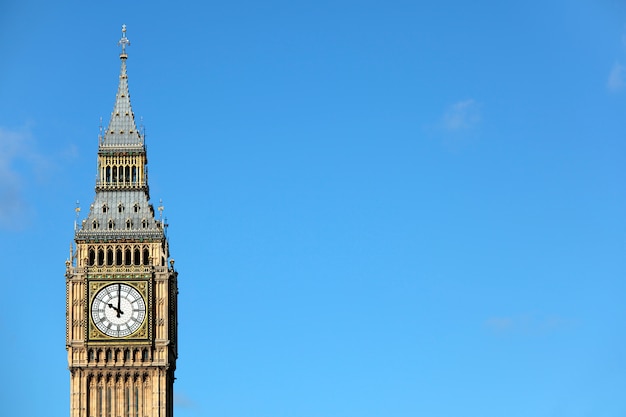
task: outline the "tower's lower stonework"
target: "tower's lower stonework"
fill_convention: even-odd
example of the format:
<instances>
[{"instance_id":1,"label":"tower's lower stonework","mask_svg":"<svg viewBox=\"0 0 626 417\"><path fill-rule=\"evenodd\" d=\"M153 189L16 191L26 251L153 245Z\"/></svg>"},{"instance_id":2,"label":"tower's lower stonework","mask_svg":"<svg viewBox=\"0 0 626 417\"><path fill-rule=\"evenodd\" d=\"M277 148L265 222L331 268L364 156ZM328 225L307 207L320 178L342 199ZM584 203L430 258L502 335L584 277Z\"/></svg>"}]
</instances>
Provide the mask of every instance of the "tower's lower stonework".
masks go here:
<instances>
[{"instance_id":1,"label":"tower's lower stonework","mask_svg":"<svg viewBox=\"0 0 626 417\"><path fill-rule=\"evenodd\" d=\"M126 47L129 43L123 27L120 79L115 104L107 130L99 137L98 168L95 198L86 217L76 229L70 257L66 263L66 343L70 376L70 417L169 417L173 415L173 386L177 355L177 273L171 260L163 221L156 218L154 208L150 202L146 168L147 158L143 134L137 130L130 102L126 69Z\"/></svg>"}]
</instances>

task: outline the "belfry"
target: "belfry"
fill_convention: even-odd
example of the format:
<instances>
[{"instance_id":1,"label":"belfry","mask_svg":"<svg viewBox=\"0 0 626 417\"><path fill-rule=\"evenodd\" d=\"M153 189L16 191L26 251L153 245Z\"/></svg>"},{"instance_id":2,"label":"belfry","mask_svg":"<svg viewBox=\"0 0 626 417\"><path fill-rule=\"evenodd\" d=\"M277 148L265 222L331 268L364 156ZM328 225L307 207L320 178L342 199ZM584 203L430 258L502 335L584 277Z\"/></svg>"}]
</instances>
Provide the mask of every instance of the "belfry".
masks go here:
<instances>
[{"instance_id":1,"label":"belfry","mask_svg":"<svg viewBox=\"0 0 626 417\"><path fill-rule=\"evenodd\" d=\"M148 162L144 134L137 127L131 106L126 65L128 41L125 24L122 29L119 84L112 114L107 129L100 134L97 159L98 165L94 199L86 218L75 227L75 236L66 265L66 344L70 376L70 417L171 417L173 413L173 386L177 355L177 273L174 268L174 260L170 258L165 224L161 215L157 217L150 199L146 166Z\"/></svg>"}]
</instances>

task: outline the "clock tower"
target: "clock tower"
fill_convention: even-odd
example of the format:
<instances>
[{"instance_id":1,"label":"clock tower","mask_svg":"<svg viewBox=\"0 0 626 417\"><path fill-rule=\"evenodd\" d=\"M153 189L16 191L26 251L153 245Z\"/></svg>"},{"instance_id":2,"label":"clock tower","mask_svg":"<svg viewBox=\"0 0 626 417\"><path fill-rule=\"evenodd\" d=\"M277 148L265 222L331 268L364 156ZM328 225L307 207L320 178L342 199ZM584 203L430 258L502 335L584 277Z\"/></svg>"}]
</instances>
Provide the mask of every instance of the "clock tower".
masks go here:
<instances>
[{"instance_id":1,"label":"clock tower","mask_svg":"<svg viewBox=\"0 0 626 417\"><path fill-rule=\"evenodd\" d=\"M150 201L147 173L147 156L143 130L137 129L130 101L126 62L128 41L125 24L122 29L119 84L112 114L107 128L99 135L97 174L94 199L86 218L76 226L74 240L66 266L66 342L70 375L70 417L171 417L173 413L173 386L177 355L177 273L174 268L174 260L169 258L169 247L161 214L157 217Z\"/></svg>"}]
</instances>

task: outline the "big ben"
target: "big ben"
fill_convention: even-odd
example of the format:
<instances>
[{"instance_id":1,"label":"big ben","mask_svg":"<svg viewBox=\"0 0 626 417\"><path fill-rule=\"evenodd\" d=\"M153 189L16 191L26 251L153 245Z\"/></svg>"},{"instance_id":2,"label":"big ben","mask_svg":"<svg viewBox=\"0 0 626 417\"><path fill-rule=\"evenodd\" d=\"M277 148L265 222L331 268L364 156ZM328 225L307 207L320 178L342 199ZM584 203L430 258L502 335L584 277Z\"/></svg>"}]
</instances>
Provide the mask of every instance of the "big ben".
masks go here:
<instances>
[{"instance_id":1,"label":"big ben","mask_svg":"<svg viewBox=\"0 0 626 417\"><path fill-rule=\"evenodd\" d=\"M173 413L173 386L177 355L177 273L170 255L164 222L150 201L147 173L147 157L144 132L137 128L130 100L127 71L127 48L130 43L124 25L119 43L121 65L118 88L109 123L99 136L95 195L87 216L76 227L70 258L66 263L66 344L70 376L70 417L171 417Z\"/></svg>"}]
</instances>

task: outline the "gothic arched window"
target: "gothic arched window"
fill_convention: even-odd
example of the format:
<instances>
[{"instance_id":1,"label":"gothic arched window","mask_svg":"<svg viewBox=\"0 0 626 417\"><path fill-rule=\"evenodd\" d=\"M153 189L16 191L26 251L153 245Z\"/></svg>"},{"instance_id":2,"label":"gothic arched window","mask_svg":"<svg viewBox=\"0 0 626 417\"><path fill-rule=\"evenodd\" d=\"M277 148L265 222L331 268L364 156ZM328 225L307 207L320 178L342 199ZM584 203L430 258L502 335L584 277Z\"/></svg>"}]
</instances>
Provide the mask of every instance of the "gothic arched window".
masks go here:
<instances>
[{"instance_id":1,"label":"gothic arched window","mask_svg":"<svg viewBox=\"0 0 626 417\"><path fill-rule=\"evenodd\" d=\"M125 402L124 400L125 406L125 410L124 417L130 417L130 401L129 386L125 387Z\"/></svg>"},{"instance_id":2,"label":"gothic arched window","mask_svg":"<svg viewBox=\"0 0 626 417\"><path fill-rule=\"evenodd\" d=\"M108 388L107 386L106 403L106 417L111 417L112 403L112 391L110 385Z\"/></svg>"},{"instance_id":3,"label":"gothic arched window","mask_svg":"<svg viewBox=\"0 0 626 417\"><path fill-rule=\"evenodd\" d=\"M139 416L139 390L137 386L135 386L134 393L134 416L137 417Z\"/></svg>"}]
</instances>

